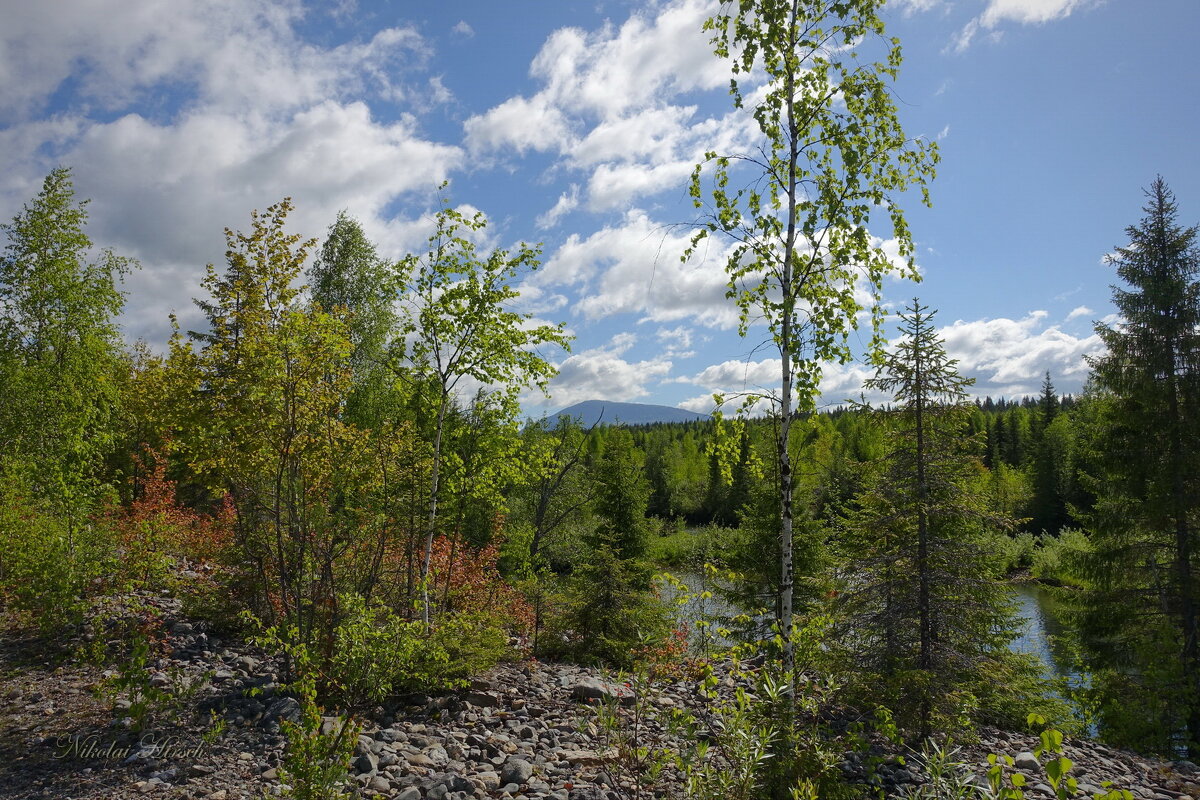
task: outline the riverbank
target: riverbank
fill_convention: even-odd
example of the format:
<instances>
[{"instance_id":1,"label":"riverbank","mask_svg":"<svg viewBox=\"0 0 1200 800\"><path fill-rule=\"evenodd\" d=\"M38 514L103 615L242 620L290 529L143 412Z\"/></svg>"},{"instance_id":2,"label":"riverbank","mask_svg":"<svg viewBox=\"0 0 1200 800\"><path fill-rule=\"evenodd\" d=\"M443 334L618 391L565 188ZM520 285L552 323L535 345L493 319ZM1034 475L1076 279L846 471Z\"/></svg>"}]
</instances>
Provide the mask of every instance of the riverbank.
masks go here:
<instances>
[{"instance_id":1,"label":"riverbank","mask_svg":"<svg viewBox=\"0 0 1200 800\"><path fill-rule=\"evenodd\" d=\"M298 715L298 702L280 688L277 661L239 641L211 635L196 621L182 618L177 601L157 598L150 601L166 623L166 655L147 664L145 679L162 692L144 730L132 731L128 696L107 703L93 692L106 678L105 669L84 663L57 664L40 658L36 640L8 634L0 647L0 696L4 697L0 798L72 798L76 800L130 800L141 797L240 800L285 794L279 771L285 743L279 724ZM679 676L650 684L635 704L632 688L596 669L524 659L502 664L459 691L434 697L412 695L363 716L348 777L357 796L409 800L466 800L470 798L525 798L529 800L617 800L634 795L634 777L616 746L636 714L641 747L678 752L684 745L671 731L666 719L676 710L702 710L694 681ZM1144 800L1200 799L1200 778L1191 764L1147 760L1078 738L1063 747L1085 792L1099 792L1107 780ZM868 763L877 763L875 779L888 796L925 780L919 760L876 741L872 750L845 752L838 766L848 780L869 781ZM1009 753L1028 782L1030 797L1052 797L1031 753L1037 741L1029 735L987 729L958 756L981 782L989 752ZM660 784L682 798L682 774L668 766ZM613 699L619 728L605 725L597 700ZM719 689L728 696L738 685L725 666L717 665Z\"/></svg>"}]
</instances>

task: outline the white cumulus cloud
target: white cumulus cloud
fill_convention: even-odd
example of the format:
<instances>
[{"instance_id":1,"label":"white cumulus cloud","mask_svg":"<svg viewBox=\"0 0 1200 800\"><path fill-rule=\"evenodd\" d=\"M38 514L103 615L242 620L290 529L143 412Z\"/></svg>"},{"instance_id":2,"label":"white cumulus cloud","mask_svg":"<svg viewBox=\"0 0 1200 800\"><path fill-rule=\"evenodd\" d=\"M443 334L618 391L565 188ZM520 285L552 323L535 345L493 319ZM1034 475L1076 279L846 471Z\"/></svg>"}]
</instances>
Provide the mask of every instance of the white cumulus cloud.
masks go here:
<instances>
[{"instance_id":1,"label":"white cumulus cloud","mask_svg":"<svg viewBox=\"0 0 1200 800\"><path fill-rule=\"evenodd\" d=\"M949 355L960 360L959 371L964 375L976 378L975 395L1018 397L1037 392L1045 373L1049 371L1059 388L1065 391L1078 391L1089 370L1083 356L1100 353L1103 347L1098 336L1077 337L1062 330L1058 325L1046 323L1046 312L1035 311L1018 320L1003 318L956 322L940 329Z\"/></svg>"},{"instance_id":2,"label":"white cumulus cloud","mask_svg":"<svg viewBox=\"0 0 1200 800\"><path fill-rule=\"evenodd\" d=\"M188 325L206 261L219 262L224 251L223 228L247 228L250 213L291 195L297 207L288 227L307 236L320 236L341 208L358 217L385 255L394 256L421 241L425 222L395 218L396 200L409 197L419 204L464 161L462 148L428 139L410 110L451 99L439 79L422 74L430 50L412 26L383 27L368 37L326 47L307 40L297 31L307 12L302 3L259 0L202 0L181 4L168 0L122 3L63 0L59 2L7 4L0 36L0 216L7 217L37 192L42 176L58 163L72 166L78 197L91 198L89 234L96 243L139 258L144 268L130 276L126 331L158 342L165 338L168 311L178 310ZM372 110L375 103L400 103L401 110L381 120ZM42 112L52 98L67 107L46 118Z\"/></svg>"},{"instance_id":3,"label":"white cumulus cloud","mask_svg":"<svg viewBox=\"0 0 1200 800\"><path fill-rule=\"evenodd\" d=\"M570 286L581 296L573 310L593 320L623 313L638 314L642 320L665 322L686 319L699 324L729 327L736 325L737 309L725 297L726 280L720 251L684 264L679 258L687 244L689 232L670 229L651 220L645 212L634 210L628 213L620 225L605 227L586 237L573 233L548 259L546 265L531 282L539 289L555 286Z\"/></svg>"},{"instance_id":4,"label":"white cumulus cloud","mask_svg":"<svg viewBox=\"0 0 1200 800\"><path fill-rule=\"evenodd\" d=\"M543 407L558 409L586 400L635 401L650 394L649 384L669 374L673 363L666 358L658 357L637 361L629 361L622 357L633 343L632 334L620 334L607 346L587 350L573 354L557 365L559 374L550 382L550 399L541 401Z\"/></svg>"},{"instance_id":5,"label":"white cumulus cloud","mask_svg":"<svg viewBox=\"0 0 1200 800\"><path fill-rule=\"evenodd\" d=\"M687 174L707 149L731 150L754 121L744 112L697 118L693 93L727 86L730 65L712 56L709 32L702 31L702 23L717 7L711 0L672 0L635 12L621 25L606 24L593 32L573 27L558 29L549 36L530 65L530 75L541 87L531 95L515 95L464 122L467 147L479 157L513 157L533 152L557 155L557 168L585 174L587 208L596 212L627 209L639 199L672 190L682 193Z\"/></svg>"},{"instance_id":6,"label":"white cumulus cloud","mask_svg":"<svg viewBox=\"0 0 1200 800\"><path fill-rule=\"evenodd\" d=\"M1076 10L1095 4L1096 0L988 0L988 4L983 13L969 21L955 38L954 47L959 52L967 49L980 31L994 31L1003 23L1008 22L1025 25L1046 23L1068 17Z\"/></svg>"}]
</instances>

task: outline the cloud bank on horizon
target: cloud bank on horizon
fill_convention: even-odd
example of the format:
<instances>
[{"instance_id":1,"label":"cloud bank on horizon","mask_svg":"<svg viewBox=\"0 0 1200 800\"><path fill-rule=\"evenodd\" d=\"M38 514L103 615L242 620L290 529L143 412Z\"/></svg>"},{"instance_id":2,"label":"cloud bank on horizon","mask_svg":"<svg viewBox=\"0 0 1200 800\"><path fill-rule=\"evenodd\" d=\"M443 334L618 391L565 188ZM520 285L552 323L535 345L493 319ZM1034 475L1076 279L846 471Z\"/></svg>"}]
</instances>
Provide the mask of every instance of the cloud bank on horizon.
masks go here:
<instances>
[{"instance_id":1,"label":"cloud bank on horizon","mask_svg":"<svg viewBox=\"0 0 1200 800\"><path fill-rule=\"evenodd\" d=\"M0 215L11 217L57 163L72 167L79 196L91 198L89 232L95 242L140 259L144 268L129 278L125 330L156 345L165 340L171 310L188 326L206 262L221 261L224 228L247 225L249 211L289 196L297 202L292 227L308 236L320 235L343 208L360 221L383 255L396 258L423 245L441 181L449 180L451 197L488 213L494 245L543 239L545 265L522 285L524 309L545 320L564 320L577 337L573 353L546 354L560 366L550 399L528 397L525 408L535 414L591 398L662 403L707 412L713 391L737 392L772 386L779 365L761 338L738 339L718 244L693 264L680 262L692 213L685 181L704 151L749 148L751 120L729 107L727 65L713 57L701 24L716 6L709 0L606 0L593 8L504 13L484 2L399 12L380 0L332 3L268 0L24 3L6 0L0 40ZM908 130L945 140L946 207L934 182L935 209L913 218L925 285L889 284L886 302L897 308L916 292L937 309L948 348L981 397L1034 393L1047 370L1063 391L1078 391L1088 371L1083 357L1100 347L1090 322L1106 313L1109 275L1095 263L1137 216L1138 197L1116 192L1107 201L1118 226L1064 232L1061 248L1078 254L1059 281L1034 289L1025 275L1008 276L1005 265L1025 262L1048 234L1029 222L1063 207L1063 194L955 178L979 162L972 121L1004 99L986 87L1003 86L988 62L1013 63L1078 24L1114 25L1099 0L901 0L888 18L916 66L897 85ZM826 403L856 395L867 368L830 365L821 387ZM1009 235L1005 249L966 244L957 238L986 215ZM1043 111L1008 114L1012 129L991 129L997 140L1019 136ZM1052 39L1027 42L1017 34L1036 30ZM1081 132L1092 123L1085 108L1076 117Z\"/></svg>"}]
</instances>

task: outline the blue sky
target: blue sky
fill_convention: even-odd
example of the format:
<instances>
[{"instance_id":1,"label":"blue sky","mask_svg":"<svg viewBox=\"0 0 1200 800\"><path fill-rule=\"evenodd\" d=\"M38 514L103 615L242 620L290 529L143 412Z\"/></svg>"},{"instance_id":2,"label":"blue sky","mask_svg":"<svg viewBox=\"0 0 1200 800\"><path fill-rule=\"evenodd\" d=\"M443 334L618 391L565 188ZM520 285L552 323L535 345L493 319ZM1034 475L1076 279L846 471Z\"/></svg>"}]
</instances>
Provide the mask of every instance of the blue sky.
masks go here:
<instances>
[{"instance_id":1,"label":"blue sky","mask_svg":"<svg viewBox=\"0 0 1200 800\"><path fill-rule=\"evenodd\" d=\"M440 181L450 180L450 197L489 215L488 245L543 241L545 268L524 283L523 308L546 320L565 322L576 337L572 353L545 353L561 368L550 399L526 398L531 414L591 398L661 403L708 411L710 393L771 386L778 373L759 331L739 340L718 259L684 266L677 260L685 234L671 225L692 219L685 180L699 154L721 142L736 143L743 129L728 107L726 67L712 55L698 25L714 6L705 0L405 3L366 0L318 3L217 0L116 2L0 0L0 216L11 218L56 163L72 166L80 196L92 198L90 234L97 243L140 259L144 268L127 281L126 334L163 346L172 309L189 323L205 264L223 258L223 227L245 228L251 211L292 195L296 231L320 237L341 208L358 218L386 256L398 257L422 246ZM1192 56L1200 6L1193 0L903 0L884 11L890 33L901 37L906 58L895 90L907 132L938 140L943 151L931 209L907 202L924 282L887 284L885 300L898 305L915 295L935 308L949 349L982 396L1034 394L1048 369L1061 390L1077 392L1087 374L1082 355L1098 349L1092 322L1110 316L1113 270L1101 261L1142 213L1141 189L1160 173L1178 195L1183 222L1200 221L1200 179L1195 152L1200 75ZM824 400L834 403L854 393L866 368L851 364L827 369Z\"/></svg>"}]
</instances>

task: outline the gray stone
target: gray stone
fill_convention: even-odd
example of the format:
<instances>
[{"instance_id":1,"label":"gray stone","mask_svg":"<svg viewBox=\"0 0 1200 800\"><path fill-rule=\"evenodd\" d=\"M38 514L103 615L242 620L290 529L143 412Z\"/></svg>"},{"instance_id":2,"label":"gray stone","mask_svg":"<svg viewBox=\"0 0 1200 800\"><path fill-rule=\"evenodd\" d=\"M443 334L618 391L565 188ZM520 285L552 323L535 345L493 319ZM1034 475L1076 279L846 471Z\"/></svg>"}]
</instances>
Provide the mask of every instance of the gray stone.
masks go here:
<instances>
[{"instance_id":1,"label":"gray stone","mask_svg":"<svg viewBox=\"0 0 1200 800\"><path fill-rule=\"evenodd\" d=\"M360 775L365 774L374 774L378 769L378 759L373 753L367 752L358 756L353 763L354 768L356 773Z\"/></svg>"},{"instance_id":2,"label":"gray stone","mask_svg":"<svg viewBox=\"0 0 1200 800\"><path fill-rule=\"evenodd\" d=\"M499 697L490 693L476 691L465 694L463 698L464 701L474 706L486 708L498 708L500 705Z\"/></svg>"},{"instance_id":3,"label":"gray stone","mask_svg":"<svg viewBox=\"0 0 1200 800\"><path fill-rule=\"evenodd\" d=\"M344 723L340 717L334 716L323 716L320 730L321 735L328 736L338 733L341 729Z\"/></svg>"},{"instance_id":4,"label":"gray stone","mask_svg":"<svg viewBox=\"0 0 1200 800\"><path fill-rule=\"evenodd\" d=\"M510 758L505 764L500 774L501 783L506 784L522 784L527 782L533 773L533 766L528 761L518 758Z\"/></svg>"},{"instance_id":5,"label":"gray stone","mask_svg":"<svg viewBox=\"0 0 1200 800\"><path fill-rule=\"evenodd\" d=\"M381 792L387 792L391 791L391 785L389 780L380 775L376 775L371 777L370 781L366 784L366 788Z\"/></svg>"},{"instance_id":6,"label":"gray stone","mask_svg":"<svg viewBox=\"0 0 1200 800\"><path fill-rule=\"evenodd\" d=\"M632 693L626 688L592 677L583 677L573 683L570 692L573 699L585 702L607 702L615 699L626 705L632 704L634 699Z\"/></svg>"},{"instance_id":7,"label":"gray stone","mask_svg":"<svg viewBox=\"0 0 1200 800\"><path fill-rule=\"evenodd\" d=\"M1028 751L1025 751L1018 754L1014 760L1014 766L1018 769L1024 771L1040 771L1041 767L1040 763L1033 753Z\"/></svg>"},{"instance_id":8,"label":"gray stone","mask_svg":"<svg viewBox=\"0 0 1200 800\"><path fill-rule=\"evenodd\" d=\"M298 701L292 697L280 697L273 700L266 710L266 719L273 720L287 720L293 722L298 721L300 716L300 707Z\"/></svg>"},{"instance_id":9,"label":"gray stone","mask_svg":"<svg viewBox=\"0 0 1200 800\"><path fill-rule=\"evenodd\" d=\"M601 764L604 760L604 755L594 750L570 750L564 749L557 752L560 759L575 765L592 766Z\"/></svg>"},{"instance_id":10,"label":"gray stone","mask_svg":"<svg viewBox=\"0 0 1200 800\"><path fill-rule=\"evenodd\" d=\"M485 771L477 773L473 776L478 783L486 790L493 790L498 789L501 784L501 780L499 774L493 771Z\"/></svg>"},{"instance_id":11,"label":"gray stone","mask_svg":"<svg viewBox=\"0 0 1200 800\"><path fill-rule=\"evenodd\" d=\"M457 774L448 774L436 782L445 787L447 792L463 792L461 791L473 792L474 788L473 784L461 775Z\"/></svg>"},{"instance_id":12,"label":"gray stone","mask_svg":"<svg viewBox=\"0 0 1200 800\"><path fill-rule=\"evenodd\" d=\"M396 796L395 800L422 800L422 793L420 789L414 786L410 786L403 790Z\"/></svg>"},{"instance_id":13,"label":"gray stone","mask_svg":"<svg viewBox=\"0 0 1200 800\"><path fill-rule=\"evenodd\" d=\"M244 655L237 658L234 662L234 666L248 673L254 673L258 671L260 664L258 660L250 656Z\"/></svg>"}]
</instances>

